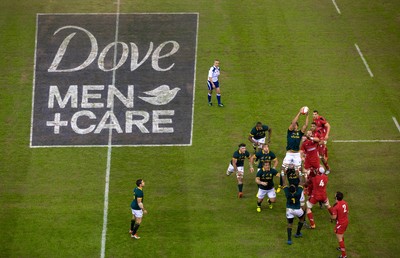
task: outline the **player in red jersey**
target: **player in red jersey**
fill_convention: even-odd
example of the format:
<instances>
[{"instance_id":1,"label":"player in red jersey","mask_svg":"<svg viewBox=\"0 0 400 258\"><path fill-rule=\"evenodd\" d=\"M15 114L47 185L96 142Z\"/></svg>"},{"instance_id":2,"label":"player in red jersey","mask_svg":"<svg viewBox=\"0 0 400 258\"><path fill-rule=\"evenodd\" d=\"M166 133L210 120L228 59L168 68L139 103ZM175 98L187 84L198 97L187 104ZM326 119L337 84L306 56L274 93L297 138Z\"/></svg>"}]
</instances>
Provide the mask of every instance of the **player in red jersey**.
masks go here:
<instances>
[{"instance_id":1,"label":"player in red jersey","mask_svg":"<svg viewBox=\"0 0 400 258\"><path fill-rule=\"evenodd\" d=\"M330 125L324 117L320 116L317 110L313 110L313 124L314 122L316 126L316 130L321 132L321 136L322 140L320 141L319 148L319 152L320 158L326 169L326 174L330 174L330 168L328 162L328 152L326 144L329 137L330 131L331 126Z\"/></svg>"},{"instance_id":2,"label":"player in red jersey","mask_svg":"<svg viewBox=\"0 0 400 258\"><path fill-rule=\"evenodd\" d=\"M327 192L326 191L328 182L328 178L325 174L325 170L321 167L320 167L317 173L314 177L311 177L307 180L306 185L308 187L310 195L309 199L307 202L307 217L309 218L311 227L312 229L316 228L313 216L312 211L313 206L318 202L321 201L323 204L328 210L331 215L332 213L332 209L329 203L329 200L327 196Z\"/></svg>"},{"instance_id":3,"label":"player in red jersey","mask_svg":"<svg viewBox=\"0 0 400 258\"><path fill-rule=\"evenodd\" d=\"M318 144L320 140L318 137L313 136L312 130L308 130L306 133L306 138L302 144L300 150L301 158L303 162L304 166L303 167L303 172L305 175L307 179L311 176L315 176L315 174L310 172L320 168L320 160L318 154Z\"/></svg>"},{"instance_id":4,"label":"player in red jersey","mask_svg":"<svg viewBox=\"0 0 400 258\"><path fill-rule=\"evenodd\" d=\"M338 191L335 195L336 202L332 208L331 219L336 220L336 224L335 229L336 236L339 243L339 247L336 249L341 251L342 252L341 256L338 257L340 258L347 258L346 254L344 240L344 234L347 228L349 222L348 217L348 213L349 211L347 202L343 200L344 194Z\"/></svg>"}]
</instances>

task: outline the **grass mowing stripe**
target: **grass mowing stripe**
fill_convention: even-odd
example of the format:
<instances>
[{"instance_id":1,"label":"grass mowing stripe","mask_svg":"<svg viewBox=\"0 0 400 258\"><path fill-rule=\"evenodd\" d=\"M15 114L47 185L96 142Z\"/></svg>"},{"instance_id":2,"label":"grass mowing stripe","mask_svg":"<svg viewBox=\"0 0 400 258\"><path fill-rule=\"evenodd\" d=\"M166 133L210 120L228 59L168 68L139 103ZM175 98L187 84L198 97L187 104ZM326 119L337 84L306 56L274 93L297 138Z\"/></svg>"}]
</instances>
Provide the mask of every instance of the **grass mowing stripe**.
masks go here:
<instances>
[{"instance_id":1,"label":"grass mowing stripe","mask_svg":"<svg viewBox=\"0 0 400 258\"><path fill-rule=\"evenodd\" d=\"M357 44L355 42L355 46L365 66L370 76L370 77L374 77L374 76L371 70L370 69L368 64L361 51Z\"/></svg>"},{"instance_id":2,"label":"grass mowing stripe","mask_svg":"<svg viewBox=\"0 0 400 258\"><path fill-rule=\"evenodd\" d=\"M110 179L111 162L112 146L112 128L110 128L109 131L108 145L107 154L107 163L106 168L105 185L104 200L103 221L103 225L101 243L101 253L100 257L103 258L105 257L105 253L106 239L107 230L108 210L109 183ZM119 26L120 0L116 2L117 7L116 16L115 35L113 64L115 68L117 56L118 28ZM116 69L114 69L112 75L112 85L115 85ZM111 107L111 111L113 111L114 104Z\"/></svg>"}]
</instances>

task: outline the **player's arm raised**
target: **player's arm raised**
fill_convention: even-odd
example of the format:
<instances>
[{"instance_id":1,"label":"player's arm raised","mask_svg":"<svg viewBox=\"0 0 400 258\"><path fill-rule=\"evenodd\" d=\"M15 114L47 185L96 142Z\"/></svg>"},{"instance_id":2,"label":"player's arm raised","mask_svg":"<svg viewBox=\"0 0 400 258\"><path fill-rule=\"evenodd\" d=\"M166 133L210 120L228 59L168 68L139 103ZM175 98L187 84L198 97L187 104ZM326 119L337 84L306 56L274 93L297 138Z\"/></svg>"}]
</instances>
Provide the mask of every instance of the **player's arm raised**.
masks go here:
<instances>
[{"instance_id":1,"label":"player's arm raised","mask_svg":"<svg viewBox=\"0 0 400 258\"><path fill-rule=\"evenodd\" d=\"M301 108L296 116L295 116L290 125L289 128L290 131L293 131L298 120L301 114Z\"/></svg>"},{"instance_id":2,"label":"player's arm raised","mask_svg":"<svg viewBox=\"0 0 400 258\"><path fill-rule=\"evenodd\" d=\"M302 132L305 133L308 126L309 118L309 114L307 111L305 123L301 129Z\"/></svg>"}]
</instances>

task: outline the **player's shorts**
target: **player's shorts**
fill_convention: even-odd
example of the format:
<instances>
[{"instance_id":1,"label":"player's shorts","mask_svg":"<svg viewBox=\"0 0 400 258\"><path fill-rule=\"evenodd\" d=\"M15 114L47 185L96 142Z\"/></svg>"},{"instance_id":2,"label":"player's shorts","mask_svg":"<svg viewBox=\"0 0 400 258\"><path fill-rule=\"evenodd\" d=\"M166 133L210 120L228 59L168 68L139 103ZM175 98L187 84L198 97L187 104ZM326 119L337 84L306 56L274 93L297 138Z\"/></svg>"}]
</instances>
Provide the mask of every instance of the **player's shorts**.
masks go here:
<instances>
[{"instance_id":1,"label":"player's shorts","mask_svg":"<svg viewBox=\"0 0 400 258\"><path fill-rule=\"evenodd\" d=\"M276 198L276 195L275 188L269 189L271 190L267 190L261 189L259 187L257 195L258 199L265 199L263 198L267 195L269 199L273 198Z\"/></svg>"},{"instance_id":2,"label":"player's shorts","mask_svg":"<svg viewBox=\"0 0 400 258\"><path fill-rule=\"evenodd\" d=\"M344 234L347 228L348 224L348 223L344 224L336 224L335 228L334 230L336 234Z\"/></svg>"},{"instance_id":3,"label":"player's shorts","mask_svg":"<svg viewBox=\"0 0 400 258\"><path fill-rule=\"evenodd\" d=\"M237 177L238 175L238 173L244 174L244 166L237 166L237 171L238 169ZM232 173L234 172L234 168L232 164L229 164L229 166L227 170L228 170L228 172Z\"/></svg>"},{"instance_id":4,"label":"player's shorts","mask_svg":"<svg viewBox=\"0 0 400 258\"><path fill-rule=\"evenodd\" d=\"M318 157L317 155L315 159L307 159L306 157L304 164L304 168L305 170L318 169L320 166L320 161Z\"/></svg>"},{"instance_id":5,"label":"player's shorts","mask_svg":"<svg viewBox=\"0 0 400 258\"><path fill-rule=\"evenodd\" d=\"M302 217L304 213L303 209L299 208L301 209L296 209L286 208L286 217L287 219L291 219L295 217L299 217L298 218Z\"/></svg>"},{"instance_id":6,"label":"player's shorts","mask_svg":"<svg viewBox=\"0 0 400 258\"><path fill-rule=\"evenodd\" d=\"M327 159L328 157L328 150L326 145L324 144L322 145L318 145L318 150L319 156L320 158L324 158Z\"/></svg>"},{"instance_id":7,"label":"player's shorts","mask_svg":"<svg viewBox=\"0 0 400 258\"><path fill-rule=\"evenodd\" d=\"M207 82L208 90L211 90L209 91L213 90L212 83L208 80ZM219 81L215 82L214 81L215 88L219 88Z\"/></svg>"},{"instance_id":8,"label":"player's shorts","mask_svg":"<svg viewBox=\"0 0 400 258\"><path fill-rule=\"evenodd\" d=\"M134 218L142 218L143 216L143 210L139 210L131 209L132 210L132 214L136 217Z\"/></svg>"},{"instance_id":9,"label":"player's shorts","mask_svg":"<svg viewBox=\"0 0 400 258\"><path fill-rule=\"evenodd\" d=\"M326 196L323 198L316 198L316 197L312 195L308 201L307 202L307 208L312 209L313 205L315 205L317 202L321 201L326 207L330 206L329 201L329 200Z\"/></svg>"},{"instance_id":10,"label":"player's shorts","mask_svg":"<svg viewBox=\"0 0 400 258\"><path fill-rule=\"evenodd\" d=\"M297 153L295 153L287 152L283 161L283 164L287 165L291 163L292 159L293 161L295 166L301 166L301 157L299 152Z\"/></svg>"},{"instance_id":11,"label":"player's shorts","mask_svg":"<svg viewBox=\"0 0 400 258\"><path fill-rule=\"evenodd\" d=\"M265 140L266 138L265 137L263 138L258 139L252 138L252 140L257 142L258 143L253 143L254 148L255 147L258 146L256 147L261 148L264 143L265 145Z\"/></svg>"}]
</instances>

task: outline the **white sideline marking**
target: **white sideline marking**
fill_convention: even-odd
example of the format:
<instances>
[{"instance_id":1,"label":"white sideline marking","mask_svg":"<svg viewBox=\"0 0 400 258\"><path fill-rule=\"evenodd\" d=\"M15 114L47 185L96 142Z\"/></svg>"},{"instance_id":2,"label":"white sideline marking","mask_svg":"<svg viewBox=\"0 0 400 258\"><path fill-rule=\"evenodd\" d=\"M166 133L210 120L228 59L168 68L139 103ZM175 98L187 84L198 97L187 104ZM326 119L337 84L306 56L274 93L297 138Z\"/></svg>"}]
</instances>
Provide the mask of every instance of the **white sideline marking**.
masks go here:
<instances>
[{"instance_id":1,"label":"white sideline marking","mask_svg":"<svg viewBox=\"0 0 400 258\"><path fill-rule=\"evenodd\" d=\"M374 76L371 70L370 69L368 64L361 51L357 44L355 42L355 46L365 66L370 76L370 77L374 77Z\"/></svg>"},{"instance_id":2,"label":"white sideline marking","mask_svg":"<svg viewBox=\"0 0 400 258\"><path fill-rule=\"evenodd\" d=\"M341 12L338 6L335 1L336 0L332 0L333 3L338 13L341 14Z\"/></svg>"},{"instance_id":3,"label":"white sideline marking","mask_svg":"<svg viewBox=\"0 0 400 258\"><path fill-rule=\"evenodd\" d=\"M112 128L110 128L109 131L108 143L107 160L105 180L104 204L103 217L103 224L101 244L101 258L105 258L106 236L107 232L108 212L109 188L110 175L111 165L112 143ZM120 0L118 0L117 3L116 19L115 30L114 53L114 57L113 64L115 67L117 56L117 46L119 30L119 22L120 4ZM112 75L112 85L115 85L116 69L114 69ZM114 108L114 105L111 106L111 112Z\"/></svg>"},{"instance_id":4,"label":"white sideline marking","mask_svg":"<svg viewBox=\"0 0 400 258\"><path fill-rule=\"evenodd\" d=\"M400 140L334 140L331 142L344 143L363 143L380 142L400 142Z\"/></svg>"},{"instance_id":5,"label":"white sideline marking","mask_svg":"<svg viewBox=\"0 0 400 258\"><path fill-rule=\"evenodd\" d=\"M400 126L396 118L394 117L392 117L393 120L396 126L400 133Z\"/></svg>"}]
</instances>

